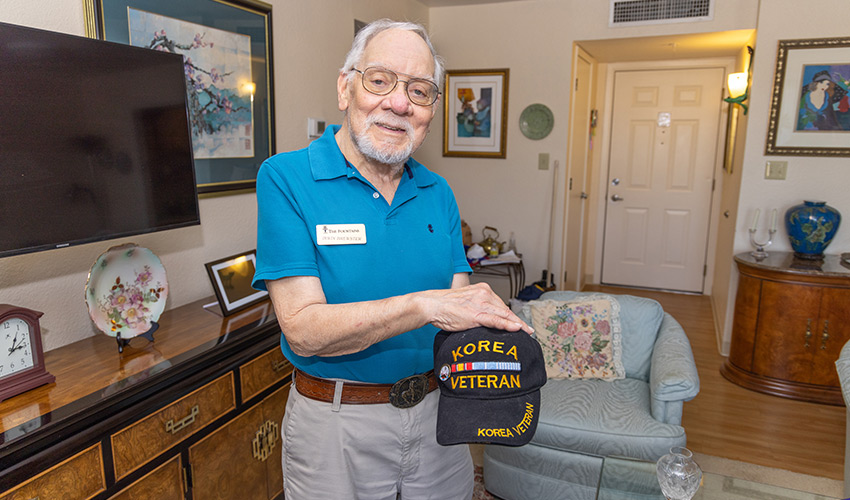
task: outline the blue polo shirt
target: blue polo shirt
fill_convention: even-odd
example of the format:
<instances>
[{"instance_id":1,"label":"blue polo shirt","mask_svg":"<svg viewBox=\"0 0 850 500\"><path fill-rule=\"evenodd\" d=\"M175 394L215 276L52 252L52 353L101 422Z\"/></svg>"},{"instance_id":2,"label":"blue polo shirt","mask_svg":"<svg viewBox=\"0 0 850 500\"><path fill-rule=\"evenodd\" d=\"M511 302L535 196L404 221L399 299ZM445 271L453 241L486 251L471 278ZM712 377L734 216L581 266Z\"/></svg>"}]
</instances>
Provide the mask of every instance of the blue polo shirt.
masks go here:
<instances>
[{"instance_id":1,"label":"blue polo shirt","mask_svg":"<svg viewBox=\"0 0 850 500\"><path fill-rule=\"evenodd\" d=\"M459 213L453 193L445 180L414 160L408 160L391 205L343 156L334 137L340 126L331 126L305 149L276 155L265 161L257 176L258 221L257 266L253 283L254 288L265 289L265 281L291 276L315 276L320 278L327 302L331 304L376 300L418 291L450 288L454 273L470 271L463 248ZM391 383L413 374L425 372L433 368L433 339L438 328L428 325L377 343L358 353L332 357L302 357L292 353L283 331L281 348L293 365L309 374L326 378L339 378L376 383ZM366 228L355 231L361 241L349 244L328 244L323 234L330 230L351 230L358 227Z\"/></svg>"}]
</instances>

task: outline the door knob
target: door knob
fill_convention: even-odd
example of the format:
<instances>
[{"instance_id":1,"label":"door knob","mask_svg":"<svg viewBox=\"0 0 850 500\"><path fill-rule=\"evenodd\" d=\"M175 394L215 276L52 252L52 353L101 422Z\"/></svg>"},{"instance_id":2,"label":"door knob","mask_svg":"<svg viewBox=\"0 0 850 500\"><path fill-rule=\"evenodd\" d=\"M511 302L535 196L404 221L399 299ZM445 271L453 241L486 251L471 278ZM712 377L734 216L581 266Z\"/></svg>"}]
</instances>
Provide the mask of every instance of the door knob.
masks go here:
<instances>
[{"instance_id":1,"label":"door knob","mask_svg":"<svg viewBox=\"0 0 850 500\"><path fill-rule=\"evenodd\" d=\"M588 194L585 192L581 192L580 197L582 199L586 199L588 198Z\"/></svg>"},{"instance_id":2,"label":"door knob","mask_svg":"<svg viewBox=\"0 0 850 500\"><path fill-rule=\"evenodd\" d=\"M620 179L618 178L614 178L611 182L611 184L615 186L620 184Z\"/></svg>"},{"instance_id":3,"label":"door knob","mask_svg":"<svg viewBox=\"0 0 850 500\"><path fill-rule=\"evenodd\" d=\"M623 198L619 195L615 194L611 196L611 200L615 202L618 202L623 200Z\"/></svg>"}]
</instances>

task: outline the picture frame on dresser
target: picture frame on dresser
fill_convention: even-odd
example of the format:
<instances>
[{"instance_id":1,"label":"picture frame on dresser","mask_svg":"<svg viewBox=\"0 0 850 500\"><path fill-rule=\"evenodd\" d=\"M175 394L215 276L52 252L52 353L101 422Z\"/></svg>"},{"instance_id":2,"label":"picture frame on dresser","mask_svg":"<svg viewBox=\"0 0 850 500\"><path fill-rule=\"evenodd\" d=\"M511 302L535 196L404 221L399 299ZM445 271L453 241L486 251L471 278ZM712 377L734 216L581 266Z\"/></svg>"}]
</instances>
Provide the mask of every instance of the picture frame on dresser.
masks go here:
<instances>
[{"instance_id":1,"label":"picture frame on dresser","mask_svg":"<svg viewBox=\"0 0 850 500\"><path fill-rule=\"evenodd\" d=\"M850 157L850 97L850 37L837 38L779 40L765 151L766 155Z\"/></svg>"},{"instance_id":2,"label":"picture frame on dresser","mask_svg":"<svg viewBox=\"0 0 850 500\"><path fill-rule=\"evenodd\" d=\"M229 316L267 299L269 292L255 289L251 286L256 267L256 250L245 252L213 261L205 264L206 269L209 276L219 305L223 316Z\"/></svg>"},{"instance_id":3,"label":"picture frame on dresser","mask_svg":"<svg viewBox=\"0 0 850 500\"><path fill-rule=\"evenodd\" d=\"M263 161L275 153L275 143L271 5L257 0L85 0L86 35L94 38L183 55L187 82L187 100L193 147L196 181L199 194L255 188L257 174Z\"/></svg>"}]
</instances>

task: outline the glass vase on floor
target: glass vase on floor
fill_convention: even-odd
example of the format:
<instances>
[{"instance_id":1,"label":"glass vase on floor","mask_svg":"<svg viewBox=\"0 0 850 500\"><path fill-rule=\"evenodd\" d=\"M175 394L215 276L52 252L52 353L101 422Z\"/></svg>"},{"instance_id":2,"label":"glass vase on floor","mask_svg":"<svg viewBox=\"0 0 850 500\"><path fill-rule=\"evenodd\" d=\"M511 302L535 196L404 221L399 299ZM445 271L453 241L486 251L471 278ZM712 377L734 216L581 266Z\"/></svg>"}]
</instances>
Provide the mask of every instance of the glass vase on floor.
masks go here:
<instances>
[{"instance_id":1,"label":"glass vase on floor","mask_svg":"<svg viewBox=\"0 0 850 500\"><path fill-rule=\"evenodd\" d=\"M656 468L658 480L663 494L669 500L690 500L696 493L700 486L702 475L701 469L693 459L693 453L685 447L672 447L669 454L661 457L657 462Z\"/></svg>"}]
</instances>

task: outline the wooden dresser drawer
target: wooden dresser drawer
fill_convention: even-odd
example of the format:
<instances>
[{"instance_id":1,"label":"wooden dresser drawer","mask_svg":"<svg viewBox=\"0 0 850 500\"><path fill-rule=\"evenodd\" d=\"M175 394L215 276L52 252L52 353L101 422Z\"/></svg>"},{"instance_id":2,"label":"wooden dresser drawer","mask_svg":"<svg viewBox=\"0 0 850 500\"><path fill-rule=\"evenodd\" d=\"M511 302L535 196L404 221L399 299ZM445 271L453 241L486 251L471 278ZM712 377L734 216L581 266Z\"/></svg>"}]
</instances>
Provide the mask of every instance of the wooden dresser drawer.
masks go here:
<instances>
[{"instance_id":1,"label":"wooden dresser drawer","mask_svg":"<svg viewBox=\"0 0 850 500\"><path fill-rule=\"evenodd\" d=\"M182 469L180 455L175 455L173 458L110 498L110 500L146 500L150 499L163 500L182 500L184 496Z\"/></svg>"},{"instance_id":2,"label":"wooden dresser drawer","mask_svg":"<svg viewBox=\"0 0 850 500\"><path fill-rule=\"evenodd\" d=\"M240 367L241 391L242 402L250 399L260 392L281 380L292 372L293 367L283 355L279 347L276 347Z\"/></svg>"},{"instance_id":3,"label":"wooden dresser drawer","mask_svg":"<svg viewBox=\"0 0 850 500\"><path fill-rule=\"evenodd\" d=\"M190 436L235 407L234 381L232 371L228 373L111 436L113 459L116 479L120 479L156 456Z\"/></svg>"},{"instance_id":4,"label":"wooden dresser drawer","mask_svg":"<svg viewBox=\"0 0 850 500\"><path fill-rule=\"evenodd\" d=\"M0 495L0 500L32 499L36 498L47 499L59 498L73 500L81 500L88 499L105 490L106 485L101 456L101 446L99 443L51 468L26 482Z\"/></svg>"},{"instance_id":5,"label":"wooden dresser drawer","mask_svg":"<svg viewBox=\"0 0 850 500\"><path fill-rule=\"evenodd\" d=\"M191 469L193 490L192 495L195 500L222 499L241 499L264 500L277 498L283 491L282 464L282 451L283 443L280 428L291 384L286 384L237 417L191 446L188 453Z\"/></svg>"}]
</instances>

